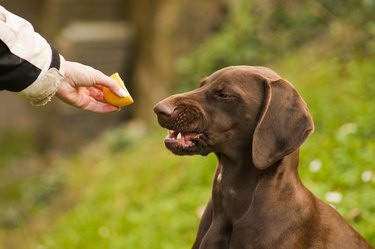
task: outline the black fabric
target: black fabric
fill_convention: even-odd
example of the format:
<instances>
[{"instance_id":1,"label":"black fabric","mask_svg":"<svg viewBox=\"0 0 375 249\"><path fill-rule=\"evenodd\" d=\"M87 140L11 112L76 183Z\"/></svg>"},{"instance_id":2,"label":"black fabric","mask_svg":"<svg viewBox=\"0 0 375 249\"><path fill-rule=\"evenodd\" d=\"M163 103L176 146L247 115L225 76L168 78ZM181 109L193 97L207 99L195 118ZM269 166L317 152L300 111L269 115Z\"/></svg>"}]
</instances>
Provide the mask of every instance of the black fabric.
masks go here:
<instances>
[{"instance_id":1,"label":"black fabric","mask_svg":"<svg viewBox=\"0 0 375 249\"><path fill-rule=\"evenodd\" d=\"M38 77L42 70L25 60L11 53L11 52L7 46L4 42L0 41L0 90L6 90L10 91L17 92L21 91L33 83Z\"/></svg>"},{"instance_id":2,"label":"black fabric","mask_svg":"<svg viewBox=\"0 0 375 249\"><path fill-rule=\"evenodd\" d=\"M59 70L60 68L60 59L59 52L51 45L50 44L52 51L52 56L51 63L49 68L55 68Z\"/></svg>"}]
</instances>

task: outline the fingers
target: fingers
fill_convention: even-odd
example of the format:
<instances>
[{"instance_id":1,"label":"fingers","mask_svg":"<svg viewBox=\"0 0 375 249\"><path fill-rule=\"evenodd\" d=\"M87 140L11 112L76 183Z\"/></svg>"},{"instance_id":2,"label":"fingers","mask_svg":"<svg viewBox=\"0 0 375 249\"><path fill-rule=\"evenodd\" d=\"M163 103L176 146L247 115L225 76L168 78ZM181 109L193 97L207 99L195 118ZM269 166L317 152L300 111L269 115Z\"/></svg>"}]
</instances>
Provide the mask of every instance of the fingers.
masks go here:
<instances>
[{"instance_id":1,"label":"fingers","mask_svg":"<svg viewBox=\"0 0 375 249\"><path fill-rule=\"evenodd\" d=\"M78 63L77 62L65 61L65 77L74 87L78 87L82 86L86 87L102 85L108 88L115 94L121 97L125 97L126 93L117 82L116 80L106 75L100 71L89 66Z\"/></svg>"},{"instance_id":2,"label":"fingers","mask_svg":"<svg viewBox=\"0 0 375 249\"><path fill-rule=\"evenodd\" d=\"M80 101L76 103L76 106L84 110L99 113L106 113L111 112L120 111L120 107L114 106L106 102L105 102L102 90L94 87L84 89L86 93L87 94L81 94L80 99Z\"/></svg>"},{"instance_id":3,"label":"fingers","mask_svg":"<svg viewBox=\"0 0 375 249\"><path fill-rule=\"evenodd\" d=\"M64 102L75 107L88 111L100 113L105 113L119 111L120 108L112 105L105 102L102 90L98 88L94 87L83 87L75 88L67 84L62 86L61 86L56 94L57 97Z\"/></svg>"},{"instance_id":4,"label":"fingers","mask_svg":"<svg viewBox=\"0 0 375 249\"><path fill-rule=\"evenodd\" d=\"M120 111L120 108L109 104L96 101L91 101L85 106L81 109L85 109L83 110L99 113L104 113L115 112Z\"/></svg>"},{"instance_id":5,"label":"fingers","mask_svg":"<svg viewBox=\"0 0 375 249\"><path fill-rule=\"evenodd\" d=\"M102 89L94 87L89 87L91 88L87 88L88 92L88 96L92 97L86 101L88 101L88 102L84 108L86 110L90 111L103 113L106 112L120 111L120 107L114 106L110 104L109 104L105 101L104 96Z\"/></svg>"},{"instance_id":6,"label":"fingers","mask_svg":"<svg viewBox=\"0 0 375 249\"><path fill-rule=\"evenodd\" d=\"M89 97L90 96L96 100L101 102L105 102L106 103L106 101L105 101L103 91L101 87L95 86L97 87L93 87L87 88L88 92Z\"/></svg>"},{"instance_id":7,"label":"fingers","mask_svg":"<svg viewBox=\"0 0 375 249\"><path fill-rule=\"evenodd\" d=\"M111 105L104 100L103 87L107 87L115 94L121 97L123 97L127 95L123 88L120 86L116 80L93 68L76 62L65 61L65 71L64 78L65 76L64 84L60 86L56 96L65 102L76 107L89 111L102 113L120 111L119 107Z\"/></svg>"},{"instance_id":8,"label":"fingers","mask_svg":"<svg viewBox=\"0 0 375 249\"><path fill-rule=\"evenodd\" d=\"M124 97L127 95L124 89L120 86L116 80L110 77L99 71L94 69L96 71L96 75L94 84L96 85L98 84L106 87L110 89L112 92L120 97Z\"/></svg>"}]
</instances>

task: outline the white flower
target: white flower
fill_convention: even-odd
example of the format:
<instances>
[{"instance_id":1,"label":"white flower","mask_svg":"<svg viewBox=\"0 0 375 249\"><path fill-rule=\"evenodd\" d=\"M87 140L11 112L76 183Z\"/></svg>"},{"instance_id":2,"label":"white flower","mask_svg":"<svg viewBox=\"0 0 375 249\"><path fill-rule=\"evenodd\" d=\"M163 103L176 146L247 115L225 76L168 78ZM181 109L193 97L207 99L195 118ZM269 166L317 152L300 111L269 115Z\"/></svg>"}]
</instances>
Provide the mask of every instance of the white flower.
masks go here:
<instances>
[{"instance_id":1,"label":"white flower","mask_svg":"<svg viewBox=\"0 0 375 249\"><path fill-rule=\"evenodd\" d=\"M339 192L328 192L327 194L326 192L325 198L328 202L337 204L341 202L342 200L342 194Z\"/></svg>"},{"instance_id":2,"label":"white flower","mask_svg":"<svg viewBox=\"0 0 375 249\"><path fill-rule=\"evenodd\" d=\"M108 237L110 232L108 227L104 226L101 226L98 230L98 234L101 236L105 238L106 237Z\"/></svg>"},{"instance_id":3,"label":"white flower","mask_svg":"<svg viewBox=\"0 0 375 249\"><path fill-rule=\"evenodd\" d=\"M316 172L320 171L322 165L322 161L318 159L314 159L314 160L310 162L309 167L310 171L312 172Z\"/></svg>"},{"instance_id":4,"label":"white flower","mask_svg":"<svg viewBox=\"0 0 375 249\"><path fill-rule=\"evenodd\" d=\"M353 123L348 123L343 125L339 128L339 132L343 135L346 135L353 134L357 132L357 124Z\"/></svg>"},{"instance_id":5,"label":"white flower","mask_svg":"<svg viewBox=\"0 0 375 249\"><path fill-rule=\"evenodd\" d=\"M372 171L368 170L367 170L363 172L361 176L362 181L365 182L370 182L372 180L373 176L373 175Z\"/></svg>"}]
</instances>

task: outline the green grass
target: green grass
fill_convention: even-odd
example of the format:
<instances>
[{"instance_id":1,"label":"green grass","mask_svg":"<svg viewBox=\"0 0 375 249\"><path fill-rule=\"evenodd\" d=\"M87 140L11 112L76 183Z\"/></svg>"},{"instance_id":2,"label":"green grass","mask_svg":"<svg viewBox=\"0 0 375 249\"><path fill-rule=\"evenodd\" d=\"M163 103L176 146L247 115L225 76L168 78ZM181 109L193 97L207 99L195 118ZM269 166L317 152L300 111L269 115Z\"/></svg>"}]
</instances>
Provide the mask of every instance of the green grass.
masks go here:
<instances>
[{"instance_id":1,"label":"green grass","mask_svg":"<svg viewBox=\"0 0 375 249\"><path fill-rule=\"evenodd\" d=\"M40 184L25 185L30 197L34 197L57 184L56 192L48 193L49 198L30 209L25 223L15 228L0 230L0 247L10 249L58 249L62 248L77 249L164 248L189 248L193 242L199 220L197 213L207 201L210 195L212 178L216 162L214 155L207 156L177 157L166 150L162 143L164 132L159 128L147 130L143 134L130 126L125 125L106 134L70 158L55 160L50 170L45 173ZM368 170L375 175L374 165L375 159L375 103L373 99L375 76L373 69L374 61L357 59L343 64L334 59L319 60L312 54L306 54L302 57L298 54L271 65L275 70L294 84L306 101L314 118L316 130L303 146L301 150L300 175L308 188L323 200L327 192L340 192L343 198L341 202L335 204L338 211L364 236L375 246L375 177L368 181L362 181L362 174ZM308 166L313 160L321 162L321 169L313 173Z\"/></svg>"},{"instance_id":2,"label":"green grass","mask_svg":"<svg viewBox=\"0 0 375 249\"><path fill-rule=\"evenodd\" d=\"M165 150L162 141L164 135L159 132L148 132L146 137L132 138L124 128L108 134L102 139L94 143L85 151L66 161L64 160L58 165L54 166L60 170L60 177L64 178L65 188L59 195L54 202L49 203L45 208L35 212L34 216L25 227L3 233L3 240L9 248L74 248L122 248L126 247L141 248L188 248L193 241L195 232L199 219L196 213L205 204L209 197L211 180L215 165L213 157L177 157ZM23 235L22 243L16 239ZM36 224L39 218L43 224ZM8 235L12 237L6 239Z\"/></svg>"}]
</instances>

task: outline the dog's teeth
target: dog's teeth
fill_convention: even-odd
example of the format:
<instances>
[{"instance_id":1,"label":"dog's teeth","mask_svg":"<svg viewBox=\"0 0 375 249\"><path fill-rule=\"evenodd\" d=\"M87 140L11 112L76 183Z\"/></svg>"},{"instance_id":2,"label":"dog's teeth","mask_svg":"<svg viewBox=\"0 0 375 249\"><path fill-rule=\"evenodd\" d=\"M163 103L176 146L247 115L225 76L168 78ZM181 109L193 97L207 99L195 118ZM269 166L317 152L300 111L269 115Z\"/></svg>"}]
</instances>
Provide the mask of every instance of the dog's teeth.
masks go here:
<instances>
[{"instance_id":1,"label":"dog's teeth","mask_svg":"<svg viewBox=\"0 0 375 249\"><path fill-rule=\"evenodd\" d=\"M179 132L177 136L177 139L181 139L182 138L182 134Z\"/></svg>"},{"instance_id":2,"label":"dog's teeth","mask_svg":"<svg viewBox=\"0 0 375 249\"><path fill-rule=\"evenodd\" d=\"M172 130L168 130L169 137L170 136L174 133L173 132Z\"/></svg>"}]
</instances>

